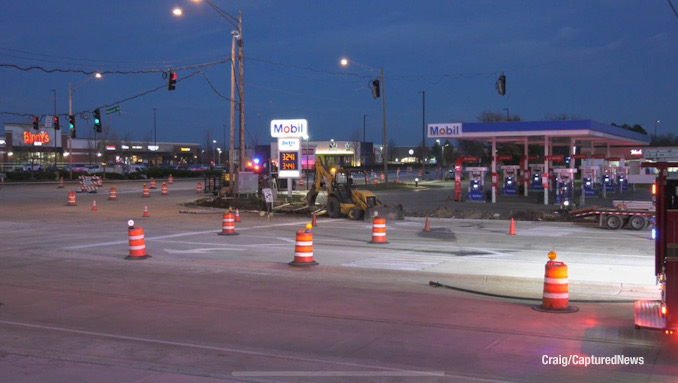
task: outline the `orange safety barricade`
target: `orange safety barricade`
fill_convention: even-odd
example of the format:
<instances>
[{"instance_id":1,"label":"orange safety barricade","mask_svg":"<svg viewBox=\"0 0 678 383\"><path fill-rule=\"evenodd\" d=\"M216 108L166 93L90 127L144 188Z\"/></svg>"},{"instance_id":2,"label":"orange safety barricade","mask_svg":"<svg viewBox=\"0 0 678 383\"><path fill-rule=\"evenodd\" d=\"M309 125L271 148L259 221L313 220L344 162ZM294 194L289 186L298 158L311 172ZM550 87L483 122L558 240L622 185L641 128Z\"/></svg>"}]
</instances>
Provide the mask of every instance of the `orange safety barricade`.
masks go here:
<instances>
[{"instance_id":1,"label":"orange safety barricade","mask_svg":"<svg viewBox=\"0 0 678 383\"><path fill-rule=\"evenodd\" d=\"M150 197L150 191L148 186L144 183L143 186L143 193L142 197Z\"/></svg>"},{"instance_id":2,"label":"orange safety barricade","mask_svg":"<svg viewBox=\"0 0 678 383\"><path fill-rule=\"evenodd\" d=\"M554 252L549 252L549 260L545 266L545 275L542 306L544 309L561 310L567 309L569 304L569 288L567 266L562 262L555 261L556 256Z\"/></svg>"},{"instance_id":3,"label":"orange safety barricade","mask_svg":"<svg viewBox=\"0 0 678 383\"><path fill-rule=\"evenodd\" d=\"M222 232L218 234L220 235L238 235L235 231L235 220L234 215L231 211L224 213L223 217L222 218Z\"/></svg>"},{"instance_id":4,"label":"orange safety barricade","mask_svg":"<svg viewBox=\"0 0 678 383\"><path fill-rule=\"evenodd\" d=\"M116 188L112 186L109 191L109 200L117 200L117 192Z\"/></svg>"},{"instance_id":5,"label":"orange safety barricade","mask_svg":"<svg viewBox=\"0 0 678 383\"><path fill-rule=\"evenodd\" d=\"M166 196L168 195L168 187L166 183L164 181L162 184L161 195Z\"/></svg>"},{"instance_id":6,"label":"orange safety barricade","mask_svg":"<svg viewBox=\"0 0 678 383\"><path fill-rule=\"evenodd\" d=\"M76 206L76 201L75 192L71 191L70 191L68 195L67 207L68 206Z\"/></svg>"},{"instance_id":7,"label":"orange safety barricade","mask_svg":"<svg viewBox=\"0 0 678 383\"><path fill-rule=\"evenodd\" d=\"M129 255L124 259L131 260L138 260L145 259L151 257L146 253L145 240L144 233L142 227L129 227Z\"/></svg>"},{"instance_id":8,"label":"orange safety barricade","mask_svg":"<svg viewBox=\"0 0 678 383\"><path fill-rule=\"evenodd\" d=\"M153 179L153 177L150 181L150 189L156 189L156 180Z\"/></svg>"},{"instance_id":9,"label":"orange safety barricade","mask_svg":"<svg viewBox=\"0 0 678 383\"><path fill-rule=\"evenodd\" d=\"M319 264L313 260L313 243L312 224L310 223L306 225L306 230L298 230L296 234L295 247L294 260L288 264L294 266L314 266Z\"/></svg>"},{"instance_id":10,"label":"orange safety barricade","mask_svg":"<svg viewBox=\"0 0 678 383\"><path fill-rule=\"evenodd\" d=\"M197 193L202 193L202 183L198 181L197 183L196 190Z\"/></svg>"},{"instance_id":11,"label":"orange safety barricade","mask_svg":"<svg viewBox=\"0 0 678 383\"><path fill-rule=\"evenodd\" d=\"M373 221L372 235L372 239L369 243L384 244L388 243L386 239L386 224L384 218L377 218L375 217Z\"/></svg>"}]
</instances>

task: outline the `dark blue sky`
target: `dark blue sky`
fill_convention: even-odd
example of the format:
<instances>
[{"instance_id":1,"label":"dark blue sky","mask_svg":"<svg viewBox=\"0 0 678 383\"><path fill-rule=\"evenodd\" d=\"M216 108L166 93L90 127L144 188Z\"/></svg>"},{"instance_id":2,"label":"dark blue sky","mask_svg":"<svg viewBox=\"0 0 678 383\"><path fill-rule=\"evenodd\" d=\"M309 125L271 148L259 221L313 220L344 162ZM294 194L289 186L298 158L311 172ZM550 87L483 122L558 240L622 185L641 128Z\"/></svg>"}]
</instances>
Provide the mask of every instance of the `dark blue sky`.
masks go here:
<instances>
[{"instance_id":1,"label":"dark blue sky","mask_svg":"<svg viewBox=\"0 0 678 383\"><path fill-rule=\"evenodd\" d=\"M245 107L248 144L270 142L270 119L307 118L312 140L348 140L362 136L363 114L367 114L367 140L381 143L381 99L373 99L367 83L384 68L388 134L399 146L422 142L422 94L426 92L426 123L473 122L482 111L509 111L525 120L539 120L550 114L561 114L608 123L642 124L651 135L658 119L658 134L678 132L678 20L666 0L594 0L590 1L512 0L327 1L213 0L216 5L233 15L242 10L245 63ZM56 69L95 71L131 71L164 70L218 61L230 57L231 28L206 5L188 0L101 1L97 0L41 1L0 0L0 63ZM209 85L225 96L230 92L229 65L221 64L207 68L181 70L175 92L164 89L121 103L122 114L103 115L104 128L140 140L153 132L153 108L157 108L158 141L206 142L207 133L223 145L224 125L229 125L229 106ZM160 74L110 74L97 81L76 73L47 73L0 66L0 123L30 122L30 117L9 114L51 114L54 110L52 89L56 89L58 114L68 114L68 83L78 84L73 96L73 108L76 113L111 104L167 84ZM507 77L507 96L498 95L493 85L502 71ZM78 119L78 137L86 137L91 131L91 123ZM176 5L192 11L177 19L171 12ZM360 64L345 68L339 67L339 59L344 56ZM181 80L200 69L205 73Z\"/></svg>"}]
</instances>

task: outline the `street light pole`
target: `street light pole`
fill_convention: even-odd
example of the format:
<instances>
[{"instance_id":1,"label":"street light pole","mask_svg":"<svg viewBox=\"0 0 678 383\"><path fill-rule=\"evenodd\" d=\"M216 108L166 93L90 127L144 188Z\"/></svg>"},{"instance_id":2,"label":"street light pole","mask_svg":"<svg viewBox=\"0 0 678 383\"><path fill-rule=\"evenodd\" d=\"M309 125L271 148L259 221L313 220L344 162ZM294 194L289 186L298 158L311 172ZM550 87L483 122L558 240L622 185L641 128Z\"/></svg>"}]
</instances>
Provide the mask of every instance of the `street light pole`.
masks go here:
<instances>
[{"instance_id":1,"label":"street light pole","mask_svg":"<svg viewBox=\"0 0 678 383\"><path fill-rule=\"evenodd\" d=\"M73 159L72 140L72 136L70 130L69 131L68 135L69 145L69 180L73 180L73 169L72 171L73 163ZM69 119L72 114L72 85L70 81L69 84Z\"/></svg>"},{"instance_id":2,"label":"street light pole","mask_svg":"<svg viewBox=\"0 0 678 383\"><path fill-rule=\"evenodd\" d=\"M425 123L425 91L421 91L417 93L421 93L423 97L422 98L422 156L422 178L425 178L426 171L425 167L426 163L425 156L425 151L426 147L425 142L425 134L426 130Z\"/></svg>"},{"instance_id":3,"label":"street light pole","mask_svg":"<svg viewBox=\"0 0 678 383\"><path fill-rule=\"evenodd\" d=\"M230 106L230 132L229 155L229 190L233 192L234 175L235 149L235 108L235 46L237 38L236 31L232 31L231 63L231 78L230 99L231 97Z\"/></svg>"},{"instance_id":4,"label":"street light pole","mask_svg":"<svg viewBox=\"0 0 678 383\"><path fill-rule=\"evenodd\" d=\"M388 182L388 146L387 142L386 121L385 93L384 74L383 66L381 68L381 88L382 108L383 130L383 150L382 154L384 174L385 178L385 182Z\"/></svg>"},{"instance_id":5,"label":"street light pole","mask_svg":"<svg viewBox=\"0 0 678 383\"><path fill-rule=\"evenodd\" d=\"M361 150L363 154L362 166L365 170L366 168L366 163L365 165L366 159L366 155L364 145L365 147L366 137L366 117L369 115L364 114L363 117L363 142L361 146Z\"/></svg>"},{"instance_id":6,"label":"street light pole","mask_svg":"<svg viewBox=\"0 0 678 383\"><path fill-rule=\"evenodd\" d=\"M244 102L244 69L243 50L242 27L242 12L239 10L237 19L238 41L238 56L239 78L239 87L238 91L239 95L239 105L240 147L240 160L241 168L244 163L245 153L244 155L245 145L245 125Z\"/></svg>"},{"instance_id":7,"label":"street light pole","mask_svg":"<svg viewBox=\"0 0 678 383\"><path fill-rule=\"evenodd\" d=\"M157 109L155 108L153 108L154 114L154 135L155 159L154 163L157 167L157 155L158 151L157 140L157 124L156 113Z\"/></svg>"},{"instance_id":8,"label":"street light pole","mask_svg":"<svg viewBox=\"0 0 678 383\"><path fill-rule=\"evenodd\" d=\"M57 166L57 131L56 124L53 125L54 131L54 160L55 171L59 172L56 170ZM54 94L54 118L58 118L57 114L56 97L56 91L57 90L53 89L51 90Z\"/></svg>"},{"instance_id":9,"label":"street light pole","mask_svg":"<svg viewBox=\"0 0 678 383\"><path fill-rule=\"evenodd\" d=\"M660 123L660 120L655 120L654 129L654 138L655 144L656 146L657 134L657 124Z\"/></svg>"}]
</instances>

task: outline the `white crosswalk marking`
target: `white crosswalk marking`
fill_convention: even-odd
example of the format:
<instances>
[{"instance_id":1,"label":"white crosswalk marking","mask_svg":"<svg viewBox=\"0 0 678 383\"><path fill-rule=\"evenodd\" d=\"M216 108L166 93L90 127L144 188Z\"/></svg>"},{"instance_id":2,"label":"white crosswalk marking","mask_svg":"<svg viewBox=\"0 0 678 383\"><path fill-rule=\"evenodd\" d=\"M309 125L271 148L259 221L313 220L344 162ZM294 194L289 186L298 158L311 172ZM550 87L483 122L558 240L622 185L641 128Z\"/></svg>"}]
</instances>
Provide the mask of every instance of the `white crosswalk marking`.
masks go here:
<instances>
[{"instance_id":1,"label":"white crosswalk marking","mask_svg":"<svg viewBox=\"0 0 678 383\"><path fill-rule=\"evenodd\" d=\"M442 263L450 259L447 257L427 256L413 257L409 258L405 257L387 256L381 257L367 258L344 264L341 266L349 267L396 270L415 271L422 270Z\"/></svg>"}]
</instances>

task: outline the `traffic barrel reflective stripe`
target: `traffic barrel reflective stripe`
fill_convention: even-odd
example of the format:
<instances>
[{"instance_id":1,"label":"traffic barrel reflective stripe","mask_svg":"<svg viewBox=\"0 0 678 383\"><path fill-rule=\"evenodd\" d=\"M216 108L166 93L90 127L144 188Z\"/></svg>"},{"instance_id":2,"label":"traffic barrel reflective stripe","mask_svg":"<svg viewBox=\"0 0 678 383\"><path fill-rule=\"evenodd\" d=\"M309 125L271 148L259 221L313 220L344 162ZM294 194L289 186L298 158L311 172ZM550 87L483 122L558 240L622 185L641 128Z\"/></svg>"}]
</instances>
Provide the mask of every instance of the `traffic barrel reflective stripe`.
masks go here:
<instances>
[{"instance_id":1,"label":"traffic barrel reflective stripe","mask_svg":"<svg viewBox=\"0 0 678 383\"><path fill-rule=\"evenodd\" d=\"M129 255L124 259L132 260L136 260L145 259L151 257L146 253L145 240L143 229L140 227L129 227Z\"/></svg>"},{"instance_id":2,"label":"traffic barrel reflective stripe","mask_svg":"<svg viewBox=\"0 0 678 383\"><path fill-rule=\"evenodd\" d=\"M296 234L295 247L294 260L288 264L294 266L313 266L319 264L313 260L313 236L312 231L308 230L298 230Z\"/></svg>"},{"instance_id":3,"label":"traffic barrel reflective stripe","mask_svg":"<svg viewBox=\"0 0 678 383\"><path fill-rule=\"evenodd\" d=\"M166 183L164 181L162 184L161 195L166 196L168 195L168 188Z\"/></svg>"},{"instance_id":4,"label":"traffic barrel reflective stripe","mask_svg":"<svg viewBox=\"0 0 678 383\"><path fill-rule=\"evenodd\" d=\"M115 187L111 187L109 191L109 200L117 200L117 189L116 191Z\"/></svg>"},{"instance_id":5,"label":"traffic barrel reflective stripe","mask_svg":"<svg viewBox=\"0 0 678 383\"><path fill-rule=\"evenodd\" d=\"M68 196L67 205L68 206L76 206L76 201L75 192L71 191L70 191Z\"/></svg>"},{"instance_id":6,"label":"traffic barrel reflective stripe","mask_svg":"<svg viewBox=\"0 0 678 383\"><path fill-rule=\"evenodd\" d=\"M236 235L235 228L235 218L233 213L232 212L228 212L223 214L222 221L222 232L218 234L221 235Z\"/></svg>"},{"instance_id":7,"label":"traffic barrel reflective stripe","mask_svg":"<svg viewBox=\"0 0 678 383\"><path fill-rule=\"evenodd\" d=\"M145 184L143 184L143 197L150 197L150 191L147 185Z\"/></svg>"},{"instance_id":8,"label":"traffic barrel reflective stripe","mask_svg":"<svg viewBox=\"0 0 678 383\"><path fill-rule=\"evenodd\" d=\"M546 263L542 307L548 309L558 310L567 309L569 304L569 286L567 270L567 266L562 262L550 261Z\"/></svg>"},{"instance_id":9,"label":"traffic barrel reflective stripe","mask_svg":"<svg viewBox=\"0 0 678 383\"><path fill-rule=\"evenodd\" d=\"M369 243L376 243L383 244L388 243L386 239L386 224L384 218L376 218L373 220L372 235L372 239Z\"/></svg>"}]
</instances>

